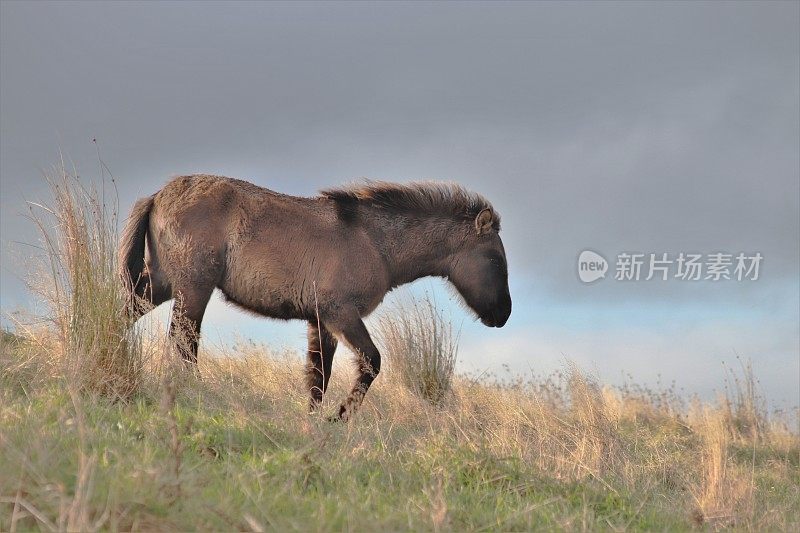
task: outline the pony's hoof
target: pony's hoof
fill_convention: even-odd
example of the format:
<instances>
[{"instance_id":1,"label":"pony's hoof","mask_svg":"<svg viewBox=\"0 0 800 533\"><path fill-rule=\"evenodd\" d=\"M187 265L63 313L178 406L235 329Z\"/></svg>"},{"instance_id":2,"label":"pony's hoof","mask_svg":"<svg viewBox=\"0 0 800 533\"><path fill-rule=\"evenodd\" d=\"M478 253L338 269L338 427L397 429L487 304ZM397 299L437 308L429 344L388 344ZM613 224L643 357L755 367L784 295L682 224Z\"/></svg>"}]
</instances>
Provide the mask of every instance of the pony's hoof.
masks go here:
<instances>
[{"instance_id":1,"label":"pony's hoof","mask_svg":"<svg viewBox=\"0 0 800 533\"><path fill-rule=\"evenodd\" d=\"M329 422L348 422L350 418L350 412L343 406L341 406L338 413L327 418Z\"/></svg>"}]
</instances>

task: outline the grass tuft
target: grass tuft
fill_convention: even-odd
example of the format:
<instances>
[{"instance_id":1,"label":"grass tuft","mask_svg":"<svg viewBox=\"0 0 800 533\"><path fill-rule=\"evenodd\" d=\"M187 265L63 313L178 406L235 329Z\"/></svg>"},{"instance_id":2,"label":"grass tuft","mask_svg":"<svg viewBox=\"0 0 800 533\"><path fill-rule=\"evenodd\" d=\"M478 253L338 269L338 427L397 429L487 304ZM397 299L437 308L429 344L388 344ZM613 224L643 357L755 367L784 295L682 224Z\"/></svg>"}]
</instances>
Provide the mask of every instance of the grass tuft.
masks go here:
<instances>
[{"instance_id":1,"label":"grass tuft","mask_svg":"<svg viewBox=\"0 0 800 533\"><path fill-rule=\"evenodd\" d=\"M440 404L449 393L456 362L458 346L458 337L454 332L451 324L437 307L432 297L426 294L425 298L419 299L409 296L406 303L398 303L392 311L379 318L376 334L377 342L388 363L390 378L397 378L408 390L435 405Z\"/></svg>"},{"instance_id":2,"label":"grass tuft","mask_svg":"<svg viewBox=\"0 0 800 533\"><path fill-rule=\"evenodd\" d=\"M99 394L114 399L129 399L140 389L144 357L141 339L125 311L127 296L118 274L116 246L117 238L117 216L116 201L110 209L101 189L85 185L62 165L46 177L54 200L51 205L30 204L30 216L40 232L43 253L42 264L29 284L42 298L48 309L47 318L54 324L56 333L54 351L70 378L69 383L80 390Z\"/></svg>"}]
</instances>

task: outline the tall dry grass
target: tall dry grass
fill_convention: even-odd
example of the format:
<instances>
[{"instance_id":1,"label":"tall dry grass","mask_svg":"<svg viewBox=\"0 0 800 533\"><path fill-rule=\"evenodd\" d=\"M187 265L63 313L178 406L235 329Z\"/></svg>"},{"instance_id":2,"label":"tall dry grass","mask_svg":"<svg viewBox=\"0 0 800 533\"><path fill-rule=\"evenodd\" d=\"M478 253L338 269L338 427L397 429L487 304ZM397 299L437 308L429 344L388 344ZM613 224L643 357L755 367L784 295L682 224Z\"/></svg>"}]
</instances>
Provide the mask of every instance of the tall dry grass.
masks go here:
<instances>
[{"instance_id":1,"label":"tall dry grass","mask_svg":"<svg viewBox=\"0 0 800 533\"><path fill-rule=\"evenodd\" d=\"M726 423L730 425L743 437L755 439L759 439L764 431L766 422L766 404L763 396L759 393L757 380L750 360L744 361L737 355L736 359L739 366L739 371L723 364L724 372L725 393L723 402L726 412Z\"/></svg>"},{"instance_id":2,"label":"tall dry grass","mask_svg":"<svg viewBox=\"0 0 800 533\"><path fill-rule=\"evenodd\" d=\"M52 196L51 203L30 203L30 217L40 232L42 254L39 264L29 284L47 307L47 318L55 328L56 344L53 348L72 384L80 390L93 392L116 399L131 398L140 388L144 361L141 337L125 311L127 295L120 280L117 259L118 214L115 188L106 198L105 175L100 188L84 184L62 164L46 176Z\"/></svg>"},{"instance_id":3,"label":"tall dry grass","mask_svg":"<svg viewBox=\"0 0 800 533\"><path fill-rule=\"evenodd\" d=\"M445 317L443 311L437 309L435 300L428 294L420 300L410 296L405 302L398 302L391 311L381 316L377 321L376 339L387 362L389 378L399 380L407 389L434 404L440 404L449 392L456 363L458 347L458 335L454 331L452 325Z\"/></svg>"},{"instance_id":4,"label":"tall dry grass","mask_svg":"<svg viewBox=\"0 0 800 533\"><path fill-rule=\"evenodd\" d=\"M700 459L700 478L691 489L698 507L691 516L697 525L707 523L714 527L732 525L738 520L748 519L752 514L753 481L746 472L734 464L730 455L732 440L732 428L729 424L730 420L727 415L727 406L717 407L695 405L696 412L692 413L692 427L702 441L702 451Z\"/></svg>"}]
</instances>

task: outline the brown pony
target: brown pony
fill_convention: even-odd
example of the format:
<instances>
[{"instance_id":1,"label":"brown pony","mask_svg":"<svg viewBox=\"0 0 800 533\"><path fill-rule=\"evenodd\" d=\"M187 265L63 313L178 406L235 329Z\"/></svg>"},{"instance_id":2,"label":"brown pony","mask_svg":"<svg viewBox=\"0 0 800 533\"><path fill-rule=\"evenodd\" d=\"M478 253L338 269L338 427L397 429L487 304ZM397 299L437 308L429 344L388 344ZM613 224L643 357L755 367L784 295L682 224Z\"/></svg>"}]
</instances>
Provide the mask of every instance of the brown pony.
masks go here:
<instances>
[{"instance_id":1,"label":"brown pony","mask_svg":"<svg viewBox=\"0 0 800 533\"><path fill-rule=\"evenodd\" d=\"M320 196L309 198L286 196L241 180L205 175L176 177L157 193L137 201L123 231L119 251L122 276L131 294L156 306L175 297L170 333L188 340L181 350L185 362L196 363L198 338L205 309L213 290L218 287L229 302L261 315L283 319L301 319L308 322L308 354L307 381L311 396L311 410L318 406L327 387L337 339L347 343L357 357L359 375L350 394L340 408L336 419L349 420L380 370L380 355L363 322L392 288L428 275L447 278L486 326L502 327L509 317L512 305L508 287L505 251L499 235L500 218L487 200L456 185L430 182L405 185L375 182L322 191ZM142 305L130 305L136 317L147 311Z\"/></svg>"}]
</instances>

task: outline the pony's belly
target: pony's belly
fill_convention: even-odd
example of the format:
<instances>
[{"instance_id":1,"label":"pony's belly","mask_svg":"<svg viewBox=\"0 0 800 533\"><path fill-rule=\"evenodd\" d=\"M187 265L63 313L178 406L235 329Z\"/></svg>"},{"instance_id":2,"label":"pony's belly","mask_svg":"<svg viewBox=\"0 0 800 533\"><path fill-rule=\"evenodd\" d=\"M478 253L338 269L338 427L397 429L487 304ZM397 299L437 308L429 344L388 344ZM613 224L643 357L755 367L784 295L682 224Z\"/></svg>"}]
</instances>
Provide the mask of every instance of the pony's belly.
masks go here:
<instances>
[{"instance_id":1,"label":"pony's belly","mask_svg":"<svg viewBox=\"0 0 800 533\"><path fill-rule=\"evenodd\" d=\"M288 300L266 296L262 297L251 295L244 297L238 294L231 294L221 287L221 291L227 301L239 307L251 312L267 317L279 319L302 319L306 318L305 313L292 302Z\"/></svg>"},{"instance_id":2,"label":"pony's belly","mask_svg":"<svg viewBox=\"0 0 800 533\"><path fill-rule=\"evenodd\" d=\"M243 257L241 250L248 246L241 245L232 250L229 246L225 275L218 286L227 301L253 313L274 318L298 318L298 313L295 305L287 298L286 283L274 274L275 266L267 264L252 257Z\"/></svg>"}]
</instances>

